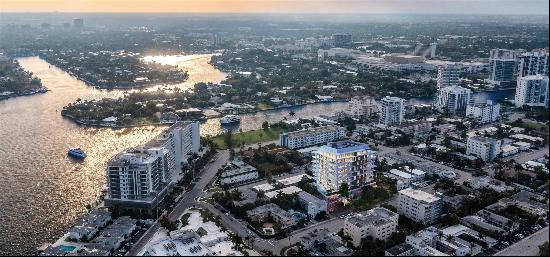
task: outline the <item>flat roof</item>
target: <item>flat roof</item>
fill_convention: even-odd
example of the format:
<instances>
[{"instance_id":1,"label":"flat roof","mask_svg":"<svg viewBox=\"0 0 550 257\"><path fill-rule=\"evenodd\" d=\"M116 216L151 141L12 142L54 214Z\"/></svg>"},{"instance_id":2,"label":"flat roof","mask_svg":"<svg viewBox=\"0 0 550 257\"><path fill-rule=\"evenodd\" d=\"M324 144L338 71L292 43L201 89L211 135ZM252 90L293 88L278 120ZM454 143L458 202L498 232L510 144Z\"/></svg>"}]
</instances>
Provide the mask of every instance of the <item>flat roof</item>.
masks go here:
<instances>
[{"instance_id":1,"label":"flat roof","mask_svg":"<svg viewBox=\"0 0 550 257\"><path fill-rule=\"evenodd\" d=\"M344 130L344 128L338 126L332 125L328 125L326 126L318 127L295 131L286 133L287 134L289 138L294 138L308 136L310 135L322 133L335 131L340 130Z\"/></svg>"},{"instance_id":2,"label":"flat roof","mask_svg":"<svg viewBox=\"0 0 550 257\"><path fill-rule=\"evenodd\" d=\"M366 144L353 141L349 140L342 140L344 141L330 142L320 148L320 152L326 151L338 154L341 153L351 152L363 150L368 150L369 146Z\"/></svg>"},{"instance_id":3,"label":"flat roof","mask_svg":"<svg viewBox=\"0 0 550 257\"><path fill-rule=\"evenodd\" d=\"M303 190L295 186L291 186L287 187L266 193L265 196L269 198L273 198L277 196L280 193L287 195L297 193L303 191Z\"/></svg>"},{"instance_id":4,"label":"flat roof","mask_svg":"<svg viewBox=\"0 0 550 257\"><path fill-rule=\"evenodd\" d=\"M395 169L393 169L388 172L390 173L397 176L402 177L400 178L411 179L413 176L411 174Z\"/></svg>"},{"instance_id":5,"label":"flat roof","mask_svg":"<svg viewBox=\"0 0 550 257\"><path fill-rule=\"evenodd\" d=\"M407 188L400 191L399 192L400 194L405 195L416 200L431 203L435 202L440 200L440 198L436 196L426 192L420 190L416 190L411 188Z\"/></svg>"},{"instance_id":6,"label":"flat roof","mask_svg":"<svg viewBox=\"0 0 550 257\"><path fill-rule=\"evenodd\" d=\"M311 178L309 175L305 174L302 174L298 175L290 177L283 179L282 179L276 181L286 186L298 183L299 182L305 177L307 178Z\"/></svg>"},{"instance_id":7,"label":"flat roof","mask_svg":"<svg viewBox=\"0 0 550 257\"><path fill-rule=\"evenodd\" d=\"M276 188L272 185L268 183L263 183L265 184L261 184L253 187L256 191L259 191L268 192L275 189Z\"/></svg>"}]
</instances>

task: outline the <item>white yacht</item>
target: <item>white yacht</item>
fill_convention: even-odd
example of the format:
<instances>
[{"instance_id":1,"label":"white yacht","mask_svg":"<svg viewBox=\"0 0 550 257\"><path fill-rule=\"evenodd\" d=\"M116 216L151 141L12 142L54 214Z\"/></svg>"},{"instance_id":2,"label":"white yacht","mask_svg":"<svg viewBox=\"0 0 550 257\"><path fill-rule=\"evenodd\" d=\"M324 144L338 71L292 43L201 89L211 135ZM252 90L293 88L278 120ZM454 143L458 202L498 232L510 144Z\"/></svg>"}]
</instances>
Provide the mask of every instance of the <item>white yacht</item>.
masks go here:
<instances>
[{"instance_id":1,"label":"white yacht","mask_svg":"<svg viewBox=\"0 0 550 257\"><path fill-rule=\"evenodd\" d=\"M236 115L227 115L221 118L220 119L220 123L223 124L229 124L236 123L240 122L240 116Z\"/></svg>"}]
</instances>

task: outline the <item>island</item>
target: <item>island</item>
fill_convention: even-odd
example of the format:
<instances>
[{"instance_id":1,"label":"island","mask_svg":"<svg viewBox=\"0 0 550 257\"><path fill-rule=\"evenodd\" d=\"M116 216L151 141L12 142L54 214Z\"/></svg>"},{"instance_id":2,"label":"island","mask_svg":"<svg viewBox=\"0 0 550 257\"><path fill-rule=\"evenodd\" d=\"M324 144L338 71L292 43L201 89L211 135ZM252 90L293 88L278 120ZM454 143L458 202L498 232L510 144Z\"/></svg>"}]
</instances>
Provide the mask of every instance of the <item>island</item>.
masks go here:
<instances>
[{"instance_id":1,"label":"island","mask_svg":"<svg viewBox=\"0 0 550 257\"><path fill-rule=\"evenodd\" d=\"M40 79L30 72L25 71L19 64L17 61L6 56L0 54L0 100L6 99L11 97L27 95L31 95L39 93L44 93L48 91L42 84Z\"/></svg>"},{"instance_id":2,"label":"island","mask_svg":"<svg viewBox=\"0 0 550 257\"><path fill-rule=\"evenodd\" d=\"M188 77L187 72L180 69L176 66L170 65L165 65L154 62L146 62L142 59L141 54L130 51L122 50L115 51L107 50L88 52L61 49L57 50L40 51L40 57L90 85L95 87L108 89L125 88L137 88L163 84L168 84L183 83Z\"/></svg>"}]
</instances>

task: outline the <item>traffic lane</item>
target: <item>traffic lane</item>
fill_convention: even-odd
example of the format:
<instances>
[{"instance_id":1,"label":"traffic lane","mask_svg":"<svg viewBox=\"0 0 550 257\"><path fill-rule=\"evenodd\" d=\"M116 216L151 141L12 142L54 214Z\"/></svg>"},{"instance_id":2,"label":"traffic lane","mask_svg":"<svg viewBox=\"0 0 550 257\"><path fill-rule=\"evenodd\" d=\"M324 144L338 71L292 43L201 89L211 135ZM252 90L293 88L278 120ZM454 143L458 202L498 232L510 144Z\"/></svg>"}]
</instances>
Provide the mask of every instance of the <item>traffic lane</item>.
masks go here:
<instances>
[{"instance_id":1,"label":"traffic lane","mask_svg":"<svg viewBox=\"0 0 550 257\"><path fill-rule=\"evenodd\" d=\"M542 245L545 242L549 240L549 227L546 227L514 244L507 248L495 254L494 256L539 256L539 250L538 246Z\"/></svg>"}]
</instances>

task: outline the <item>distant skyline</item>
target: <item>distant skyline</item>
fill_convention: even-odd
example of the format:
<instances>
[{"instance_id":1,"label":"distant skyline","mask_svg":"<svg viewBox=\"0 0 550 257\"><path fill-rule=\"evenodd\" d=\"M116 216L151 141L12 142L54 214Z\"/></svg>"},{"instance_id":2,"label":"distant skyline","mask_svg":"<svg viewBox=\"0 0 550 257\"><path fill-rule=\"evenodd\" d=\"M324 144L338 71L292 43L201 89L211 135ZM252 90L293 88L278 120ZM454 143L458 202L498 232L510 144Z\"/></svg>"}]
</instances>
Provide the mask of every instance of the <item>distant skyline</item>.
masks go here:
<instances>
[{"instance_id":1,"label":"distant skyline","mask_svg":"<svg viewBox=\"0 0 550 257\"><path fill-rule=\"evenodd\" d=\"M549 5L548 0L0 0L0 12L145 12L196 13L369 13L390 14L394 13L429 14L496 14L549 15Z\"/></svg>"}]
</instances>

